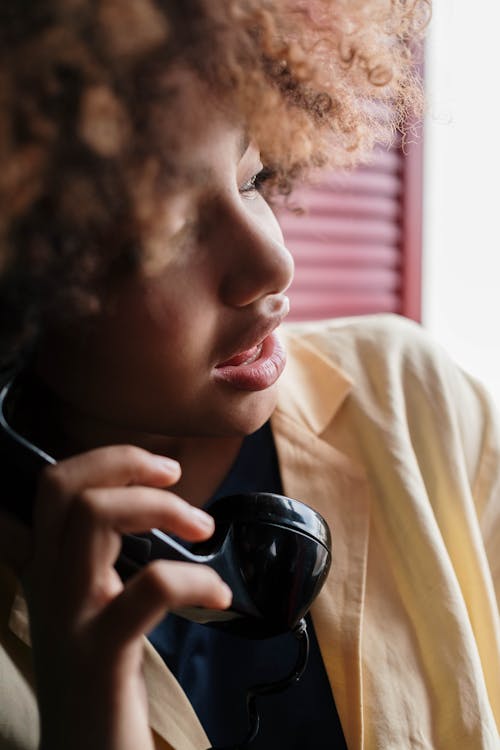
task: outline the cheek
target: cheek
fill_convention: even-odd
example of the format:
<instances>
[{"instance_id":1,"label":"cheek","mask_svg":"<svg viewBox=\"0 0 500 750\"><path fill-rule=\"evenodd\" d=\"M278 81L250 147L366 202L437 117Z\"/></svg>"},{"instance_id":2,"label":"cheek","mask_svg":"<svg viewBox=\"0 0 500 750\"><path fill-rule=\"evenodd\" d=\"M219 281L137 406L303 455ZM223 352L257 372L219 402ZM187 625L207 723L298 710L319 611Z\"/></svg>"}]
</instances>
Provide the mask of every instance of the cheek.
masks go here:
<instances>
[{"instance_id":1,"label":"cheek","mask_svg":"<svg viewBox=\"0 0 500 750\"><path fill-rule=\"evenodd\" d=\"M144 295L123 300L102 336L100 346L103 355L115 360L119 359L121 367L128 366L137 374L142 370L153 367L184 372L208 356L215 323L215 309L208 302L206 293L184 281L166 288L150 285Z\"/></svg>"}]
</instances>

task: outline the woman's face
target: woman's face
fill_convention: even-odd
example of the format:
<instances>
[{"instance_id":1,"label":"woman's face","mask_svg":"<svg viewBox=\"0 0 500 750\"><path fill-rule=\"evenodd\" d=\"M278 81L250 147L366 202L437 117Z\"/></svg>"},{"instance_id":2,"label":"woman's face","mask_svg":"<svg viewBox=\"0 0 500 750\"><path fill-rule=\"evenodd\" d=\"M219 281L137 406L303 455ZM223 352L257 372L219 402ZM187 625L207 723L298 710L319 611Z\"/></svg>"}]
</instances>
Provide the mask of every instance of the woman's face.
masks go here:
<instances>
[{"instance_id":1,"label":"woman's face","mask_svg":"<svg viewBox=\"0 0 500 750\"><path fill-rule=\"evenodd\" d=\"M176 436L225 435L246 434L258 428L274 409L276 384L284 365L284 355L274 332L289 309L285 292L292 279L293 265L275 217L261 195L252 186L252 180L262 168L257 147L245 143L242 131L229 121L201 83L192 74L179 76L184 85L171 112L168 129L175 120L175 131L169 135L185 176L171 197L161 249L148 273L116 281L108 304L89 329L53 336L40 356L40 373L65 402L85 417L130 430Z\"/></svg>"}]
</instances>

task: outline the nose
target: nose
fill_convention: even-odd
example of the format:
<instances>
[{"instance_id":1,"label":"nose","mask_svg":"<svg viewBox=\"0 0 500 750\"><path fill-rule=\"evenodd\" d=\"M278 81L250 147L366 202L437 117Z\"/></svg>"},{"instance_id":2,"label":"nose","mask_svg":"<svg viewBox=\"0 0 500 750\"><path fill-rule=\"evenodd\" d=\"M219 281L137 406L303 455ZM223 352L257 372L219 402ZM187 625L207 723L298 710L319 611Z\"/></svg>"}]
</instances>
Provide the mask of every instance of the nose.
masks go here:
<instances>
[{"instance_id":1,"label":"nose","mask_svg":"<svg viewBox=\"0 0 500 750\"><path fill-rule=\"evenodd\" d=\"M218 242L222 243L219 247L219 255L222 259L220 282L220 297L224 304L234 307L241 307L249 305L265 297L282 294L290 285L293 278L294 268L293 258L285 246L282 233L278 223L270 209L266 208L265 212L257 217L242 210L237 212L230 217L226 216L225 227L221 224Z\"/></svg>"}]
</instances>

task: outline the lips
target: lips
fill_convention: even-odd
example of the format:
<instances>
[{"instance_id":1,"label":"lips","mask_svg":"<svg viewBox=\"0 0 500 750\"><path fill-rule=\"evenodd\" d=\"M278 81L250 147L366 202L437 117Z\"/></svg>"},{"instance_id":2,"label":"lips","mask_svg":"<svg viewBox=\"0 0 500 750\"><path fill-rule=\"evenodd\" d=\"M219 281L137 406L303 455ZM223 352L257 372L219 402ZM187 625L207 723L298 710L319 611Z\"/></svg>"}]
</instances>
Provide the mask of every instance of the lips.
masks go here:
<instances>
[{"instance_id":1,"label":"lips","mask_svg":"<svg viewBox=\"0 0 500 750\"><path fill-rule=\"evenodd\" d=\"M251 364L258 359L262 351L263 343L262 341L261 343L247 350L235 355L224 362L217 365L217 368L232 367Z\"/></svg>"},{"instance_id":2,"label":"lips","mask_svg":"<svg viewBox=\"0 0 500 750\"><path fill-rule=\"evenodd\" d=\"M286 353L275 331L289 311L289 301L287 297L281 294L268 296L268 314L257 319L254 323L227 354L225 358L215 365L212 374L215 382L241 390L254 391L262 390L272 385L280 376L286 364Z\"/></svg>"},{"instance_id":3,"label":"lips","mask_svg":"<svg viewBox=\"0 0 500 750\"><path fill-rule=\"evenodd\" d=\"M217 366L212 373L216 382L242 391L258 391L267 389L275 383L282 373L286 363L286 353L275 332L271 332L260 344L239 353Z\"/></svg>"}]
</instances>

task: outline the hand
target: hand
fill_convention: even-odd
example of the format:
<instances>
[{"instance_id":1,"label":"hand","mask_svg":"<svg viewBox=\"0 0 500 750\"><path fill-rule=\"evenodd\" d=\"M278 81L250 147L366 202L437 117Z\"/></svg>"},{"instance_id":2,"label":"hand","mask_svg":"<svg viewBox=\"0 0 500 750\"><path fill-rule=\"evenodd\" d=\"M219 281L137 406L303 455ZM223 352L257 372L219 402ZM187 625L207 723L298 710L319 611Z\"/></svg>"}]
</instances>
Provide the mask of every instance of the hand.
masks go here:
<instances>
[{"instance_id":1,"label":"hand","mask_svg":"<svg viewBox=\"0 0 500 750\"><path fill-rule=\"evenodd\" d=\"M209 537L213 531L212 518L163 488L179 481L180 465L130 445L100 448L48 467L42 474L35 506L31 560L24 567L23 580L29 607L41 720L42 748L53 750L149 750L154 747L148 721L145 688L142 675L142 635L151 630L170 608L196 605L222 609L230 605L231 593L214 571L204 566L164 561L151 562L124 586L113 567L119 552L123 533L141 533L155 526L195 542Z\"/></svg>"}]
</instances>

